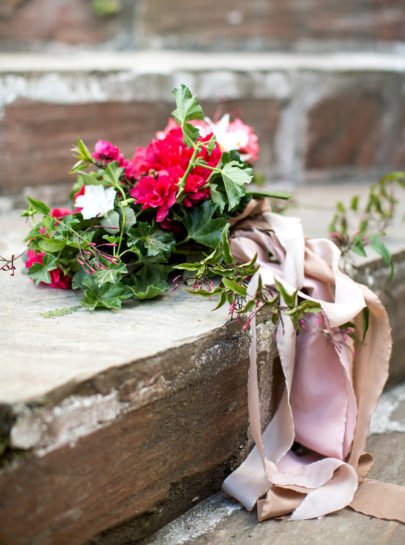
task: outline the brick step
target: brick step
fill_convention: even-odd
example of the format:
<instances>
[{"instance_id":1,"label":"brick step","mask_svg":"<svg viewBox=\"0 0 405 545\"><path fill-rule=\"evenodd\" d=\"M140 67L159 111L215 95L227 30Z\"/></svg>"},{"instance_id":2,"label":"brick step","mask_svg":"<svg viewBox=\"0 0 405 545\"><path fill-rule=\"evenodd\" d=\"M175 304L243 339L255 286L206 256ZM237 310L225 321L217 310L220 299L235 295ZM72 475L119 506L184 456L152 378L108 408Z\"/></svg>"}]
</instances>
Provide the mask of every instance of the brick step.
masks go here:
<instances>
[{"instance_id":1,"label":"brick step","mask_svg":"<svg viewBox=\"0 0 405 545\"><path fill-rule=\"evenodd\" d=\"M225 54L164 52L124 53L87 53L79 56L42 54L0 54L0 193L22 196L25 187L48 185L54 188L58 200L63 199L65 189L58 195L58 184L72 183L68 173L73 163L69 150L79 134L91 148L98 138L111 140L131 158L136 146L146 145L157 130L161 130L174 106L171 89L183 82L189 85L202 102L206 113L211 116L229 111L240 116L257 130L261 147L258 167L270 182L284 181L294 185L350 179L374 181L389 170L405 168L405 112L404 103L405 59L400 54L350 53L330 54Z\"/></svg>"},{"instance_id":2,"label":"brick step","mask_svg":"<svg viewBox=\"0 0 405 545\"><path fill-rule=\"evenodd\" d=\"M33 287L27 279L18 274L13 279L2 272L0 280L3 303L0 313L2 319L0 373L0 440L9 447L1 457L0 484L0 542L16 545L80 545L84 543L120 545L143 538L218 489L225 475L243 459L251 443L248 433L246 395L249 335L241 331L238 323L227 321L227 309L211 312L214 303L177 291L157 301L128 306L120 312L82 312L52 319L41 318L40 313L77 304L77 294ZM393 250L396 270L393 282L387 287L388 272L380 259L370 258L361 265L358 275L382 296L391 318L395 348L391 370L393 378L403 381L404 322L405 256L401 226L394 223L387 242ZM267 381L264 422L268 420L282 386L270 324L263 315L259 328L259 363L261 380ZM303 205L293 212L303 216L305 232L313 236L324 235L332 206L327 204L341 197L344 188L338 187L335 193L315 188L298 196ZM18 252L27 227L16 212L0 216L0 255ZM348 193L365 189L349 186Z\"/></svg>"},{"instance_id":3,"label":"brick step","mask_svg":"<svg viewBox=\"0 0 405 545\"><path fill-rule=\"evenodd\" d=\"M135 48L164 48L217 50L221 49L266 51L270 49L315 49L326 51L332 48L358 49L372 46L393 49L405 40L405 17L402 0L354 0L337 2L333 0L299 0L288 2L277 0L258 0L251 2L224 0L220 3L213 0L196 0L191 4L185 0L179 0L170 4L162 0L127 0L87 2L76 0L3 0L0 9L0 45L2 49L9 48L53 48L86 46L122 49Z\"/></svg>"}]
</instances>

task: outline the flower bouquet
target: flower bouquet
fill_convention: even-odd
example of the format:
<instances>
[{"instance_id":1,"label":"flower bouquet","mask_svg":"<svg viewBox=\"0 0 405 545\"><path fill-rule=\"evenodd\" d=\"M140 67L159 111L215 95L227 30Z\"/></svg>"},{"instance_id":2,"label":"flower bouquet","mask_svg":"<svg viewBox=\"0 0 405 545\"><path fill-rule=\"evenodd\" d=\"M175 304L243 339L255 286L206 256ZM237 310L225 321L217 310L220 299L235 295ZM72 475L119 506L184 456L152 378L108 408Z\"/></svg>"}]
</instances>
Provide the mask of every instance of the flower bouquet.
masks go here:
<instances>
[{"instance_id":1,"label":"flower bouquet","mask_svg":"<svg viewBox=\"0 0 405 545\"><path fill-rule=\"evenodd\" d=\"M43 283L53 287L82 289L81 304L89 309L103 308L118 309L127 299L152 299L185 281L196 294L206 297L218 296L217 307L229 303L231 314L246 316L243 328L250 328L252 338L248 386L250 428L256 445L242 465L226 478L223 488L250 510L257 504L259 520L290 514L290 520L316 518L348 506L366 514L404 521L405 490L365 479L372 462L369 454L364 453L370 418L387 377L391 343L388 318L382 304L372 292L351 279L339 269L340 250L328 239L305 240L299 219L273 213L264 197L287 199L288 195L247 190L254 177L250 162L256 158L258 146L253 130L238 120L231 121L227 115L216 123L204 118L203 110L186 86L174 90L176 106L168 125L146 148L137 148L133 160L126 160L111 143L99 141L92 154L80 139L75 150L78 160L73 169L78 178L72 192L74 210L54 209L31 198L24 216L43 216L28 233L26 271L36 285ZM256 359L256 313L265 306L276 328L268 333L274 335L284 375L285 389L275 413L262 434Z\"/></svg>"},{"instance_id":2,"label":"flower bouquet","mask_svg":"<svg viewBox=\"0 0 405 545\"><path fill-rule=\"evenodd\" d=\"M99 140L92 154L80 139L74 149L78 160L71 171L78 176L71 195L74 205L74 210L62 208L52 210L45 204L28 197L30 208L22 213L26 216L42 215L42 220L35 224L26 238L28 246L26 269L34 284L46 284L51 287L80 289L84 292L80 303L89 309L106 308L118 309L125 299L141 300L153 298L171 289L168 279L176 269L186 270L189 278L194 276L193 287L211 286L212 276L222 275L221 287L215 288L223 305L227 299L232 304L236 295L246 295L245 284L254 271L253 263L242 268L234 265L228 244L229 220L239 214L254 197L268 196L286 199L288 195L276 193L257 193L246 188L254 178L250 162L257 158L258 142L253 130L239 119L231 121L227 114L215 123L204 117L203 110L186 86L173 90L177 106L166 128L145 148L138 147L133 158L128 160L109 142ZM206 294L202 288L197 293Z\"/></svg>"}]
</instances>

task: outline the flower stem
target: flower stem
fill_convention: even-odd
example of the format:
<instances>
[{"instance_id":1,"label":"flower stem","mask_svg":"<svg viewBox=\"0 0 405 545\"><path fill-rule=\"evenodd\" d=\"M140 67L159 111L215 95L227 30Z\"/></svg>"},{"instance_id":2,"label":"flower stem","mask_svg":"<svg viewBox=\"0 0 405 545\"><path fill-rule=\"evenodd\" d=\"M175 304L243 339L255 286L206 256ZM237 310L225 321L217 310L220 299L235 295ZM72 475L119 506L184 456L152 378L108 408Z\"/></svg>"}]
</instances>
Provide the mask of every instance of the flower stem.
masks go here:
<instances>
[{"instance_id":1,"label":"flower stem","mask_svg":"<svg viewBox=\"0 0 405 545\"><path fill-rule=\"evenodd\" d=\"M199 145L195 145L193 154L190 159L188 166L184 174L179 183L178 188L178 194L177 192L176 202L181 202L182 200L181 196L184 190L185 183L189 174L194 167L195 165L195 160L200 150L200 146Z\"/></svg>"}]
</instances>

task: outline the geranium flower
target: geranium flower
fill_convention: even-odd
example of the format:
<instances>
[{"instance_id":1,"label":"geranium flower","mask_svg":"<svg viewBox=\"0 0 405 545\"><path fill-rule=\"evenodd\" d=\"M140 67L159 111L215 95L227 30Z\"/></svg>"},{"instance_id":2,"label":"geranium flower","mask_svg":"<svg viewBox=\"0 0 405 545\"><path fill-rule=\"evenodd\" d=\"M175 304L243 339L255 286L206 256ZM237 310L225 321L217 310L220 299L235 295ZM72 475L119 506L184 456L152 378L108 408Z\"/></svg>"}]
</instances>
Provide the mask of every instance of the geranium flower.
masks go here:
<instances>
[{"instance_id":1,"label":"geranium flower","mask_svg":"<svg viewBox=\"0 0 405 545\"><path fill-rule=\"evenodd\" d=\"M76 197L75 203L78 210L79 208L84 219L89 219L103 215L114 208L114 202L116 195L116 191L112 188L105 189L102 185L85 185L83 194Z\"/></svg>"},{"instance_id":2,"label":"geranium flower","mask_svg":"<svg viewBox=\"0 0 405 545\"><path fill-rule=\"evenodd\" d=\"M51 281L50 285L44 282L39 283L53 288L70 289L71 283L71 278L63 273L62 269L56 268L53 270L49 271ZM38 252L38 253L34 250L27 250L27 259L25 263L26 268L30 268L34 263L43 263L43 258L45 254L42 252Z\"/></svg>"},{"instance_id":3,"label":"geranium flower","mask_svg":"<svg viewBox=\"0 0 405 545\"><path fill-rule=\"evenodd\" d=\"M213 122L208 118L204 118L207 125L205 131L209 131L215 134L217 142L223 152L228 152L232 150L236 150L240 152L242 159L246 161L257 160L259 148L258 139L252 128L244 123L238 118L231 122L229 114L225 114L218 122Z\"/></svg>"},{"instance_id":4,"label":"geranium flower","mask_svg":"<svg viewBox=\"0 0 405 545\"><path fill-rule=\"evenodd\" d=\"M175 204L177 192L177 180L175 180L166 172L162 172L157 178L157 179L151 176L144 176L135 187L131 190L130 194L134 198L136 203L143 204L142 209L153 208L158 208L156 220L159 222L163 221L166 217L170 208Z\"/></svg>"}]
</instances>

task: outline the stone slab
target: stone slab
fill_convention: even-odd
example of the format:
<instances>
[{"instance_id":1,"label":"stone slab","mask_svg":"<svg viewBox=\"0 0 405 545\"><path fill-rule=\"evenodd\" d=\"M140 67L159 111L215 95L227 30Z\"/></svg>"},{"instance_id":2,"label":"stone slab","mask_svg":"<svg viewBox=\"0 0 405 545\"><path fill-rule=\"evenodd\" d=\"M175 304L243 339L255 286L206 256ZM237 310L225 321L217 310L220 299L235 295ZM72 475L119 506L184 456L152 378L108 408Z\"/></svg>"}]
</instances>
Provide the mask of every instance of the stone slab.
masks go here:
<instances>
[{"instance_id":1,"label":"stone slab","mask_svg":"<svg viewBox=\"0 0 405 545\"><path fill-rule=\"evenodd\" d=\"M319 520L293 522L272 520L259 523L254 512L250 513L246 511L234 500L220 493L207 499L162 529L152 537L142 542L142 545L240 545L261 545L265 544L284 545L321 545L328 543L343 545L402 545L405 541L405 525L392 521L374 519L348 509L327 516ZM383 394L376 412L373 417L371 427L372 434L368 440L367 449L374 454L375 463L369 475L372 478L405 486L403 469L405 462L405 386L401 385Z\"/></svg>"},{"instance_id":2,"label":"stone slab","mask_svg":"<svg viewBox=\"0 0 405 545\"><path fill-rule=\"evenodd\" d=\"M0 361L0 439L7 440L8 446L2 457L3 467L0 472L0 501L0 542L22 545L80 544L89 539L95 545L122 544L142 538L175 517L202 498L218 489L224 477L245 456L250 444L247 425L246 389L249 337L236 323L227 323L226 309L217 314L210 311L214 303L195 299L179 291L149 304L131 305L120 312L82 312L54 319L42 318L40 312L77 303L76 294L33 287L27 279L17 273L15 278L1 272L0 279L4 303L2 310L2 357ZM267 422L277 401L281 384L270 325L264 319L259 328L259 361L262 384L266 384L263 422ZM28 228L15 211L0 217L0 255L22 250L21 240ZM316 236L324 226L309 207L304 225ZM372 259L366 265L380 270L379 262ZM313 199L315 209L321 196L319 191ZM367 275L377 278L375 271Z\"/></svg>"}]
</instances>

